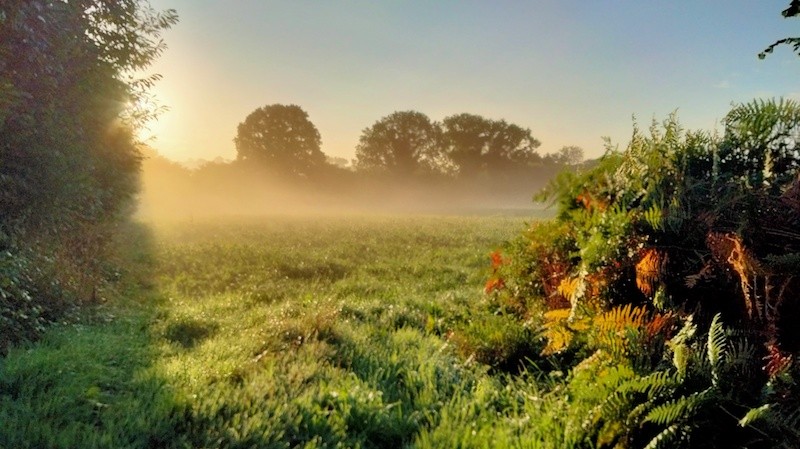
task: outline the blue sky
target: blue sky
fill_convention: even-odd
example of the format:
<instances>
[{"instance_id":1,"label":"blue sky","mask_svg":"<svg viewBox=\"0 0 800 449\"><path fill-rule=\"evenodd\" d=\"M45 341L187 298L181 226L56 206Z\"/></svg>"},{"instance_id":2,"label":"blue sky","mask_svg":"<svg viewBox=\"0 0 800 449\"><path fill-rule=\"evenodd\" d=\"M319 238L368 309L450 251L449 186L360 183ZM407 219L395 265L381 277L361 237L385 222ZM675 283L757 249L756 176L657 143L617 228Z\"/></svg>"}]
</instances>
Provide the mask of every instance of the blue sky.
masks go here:
<instances>
[{"instance_id":1,"label":"blue sky","mask_svg":"<svg viewBox=\"0 0 800 449\"><path fill-rule=\"evenodd\" d=\"M169 48L151 70L165 76L154 92L170 110L151 126L152 146L172 159L234 157L235 126L257 107L277 103L301 105L321 133L324 153L350 159L363 129L396 110L418 110L435 120L466 111L527 126L542 143L540 153L554 152L564 145L580 145L590 157L602 155L604 135L624 148L631 133L632 115L644 126L675 111L686 128L712 130L734 102L781 96L800 99L800 58L784 46L763 61L756 56L766 46L782 37L800 36L800 19L784 19L779 13L789 5L789 0L664 1L556 1L378 1L150 0L156 9L175 8L182 21L164 35Z\"/></svg>"}]
</instances>

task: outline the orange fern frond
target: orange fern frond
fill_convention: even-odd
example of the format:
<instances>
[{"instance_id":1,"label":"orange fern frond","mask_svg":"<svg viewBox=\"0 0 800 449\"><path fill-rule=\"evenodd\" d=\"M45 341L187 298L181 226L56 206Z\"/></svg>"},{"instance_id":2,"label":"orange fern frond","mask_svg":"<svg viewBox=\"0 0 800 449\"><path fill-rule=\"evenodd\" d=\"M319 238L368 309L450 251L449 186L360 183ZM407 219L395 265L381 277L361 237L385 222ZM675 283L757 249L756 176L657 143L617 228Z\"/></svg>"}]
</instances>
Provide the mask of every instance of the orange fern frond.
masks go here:
<instances>
[{"instance_id":1,"label":"orange fern frond","mask_svg":"<svg viewBox=\"0 0 800 449\"><path fill-rule=\"evenodd\" d=\"M622 331L629 327L642 328L646 321L647 315L647 310L643 307L634 307L630 304L621 307L617 307L597 316L594 323L597 331L605 333L609 332L614 333Z\"/></svg>"},{"instance_id":2,"label":"orange fern frond","mask_svg":"<svg viewBox=\"0 0 800 449\"><path fill-rule=\"evenodd\" d=\"M765 363L763 368L771 380L772 380L786 372L792 363L792 356L784 353L780 349L775 341L767 343L768 354L764 357Z\"/></svg>"},{"instance_id":3,"label":"orange fern frond","mask_svg":"<svg viewBox=\"0 0 800 449\"><path fill-rule=\"evenodd\" d=\"M673 326L676 322L676 317L671 313L661 314L656 312L645 325L647 337L652 338L660 335L669 338Z\"/></svg>"},{"instance_id":4,"label":"orange fern frond","mask_svg":"<svg viewBox=\"0 0 800 449\"><path fill-rule=\"evenodd\" d=\"M484 293L489 294L501 290L505 287L505 283L503 279L498 277L495 277L488 279L484 287Z\"/></svg>"},{"instance_id":5,"label":"orange fern frond","mask_svg":"<svg viewBox=\"0 0 800 449\"><path fill-rule=\"evenodd\" d=\"M557 288L557 292L564 297L571 301L575 297L578 287L580 280L579 278L563 278Z\"/></svg>"},{"instance_id":6,"label":"orange fern frond","mask_svg":"<svg viewBox=\"0 0 800 449\"><path fill-rule=\"evenodd\" d=\"M658 313L651 315L645 307L635 307L630 304L612 309L595 317L593 321L592 340L595 346L600 349L605 349L608 353L616 356L627 357L638 349L647 347L654 338L667 337L675 321L675 317L671 314L662 314Z\"/></svg>"},{"instance_id":7,"label":"orange fern frond","mask_svg":"<svg viewBox=\"0 0 800 449\"><path fill-rule=\"evenodd\" d=\"M720 233L712 232L707 235L707 244L715 260L720 263L726 264L738 275L747 311L749 318L758 317L760 308L753 290L755 289L753 285L756 276L762 272L760 264L757 260L744 245L740 237L734 233Z\"/></svg>"},{"instance_id":8,"label":"orange fern frond","mask_svg":"<svg viewBox=\"0 0 800 449\"><path fill-rule=\"evenodd\" d=\"M542 335L547 341L546 345L542 352L542 355L551 355L559 352L567 348L571 342L573 337L573 333L568 327L568 320L571 313L571 309L566 308L549 311L544 313L544 328Z\"/></svg>"},{"instance_id":9,"label":"orange fern frond","mask_svg":"<svg viewBox=\"0 0 800 449\"><path fill-rule=\"evenodd\" d=\"M636 265L636 283L638 288L647 296L652 296L666 271L666 265L668 260L668 256L665 252L657 250L654 248L648 248L643 253L642 257Z\"/></svg>"},{"instance_id":10,"label":"orange fern frond","mask_svg":"<svg viewBox=\"0 0 800 449\"><path fill-rule=\"evenodd\" d=\"M499 267L505 263L505 260L502 255L500 251L496 250L497 251L493 251L490 255L491 262L491 266L493 270L497 270Z\"/></svg>"}]
</instances>

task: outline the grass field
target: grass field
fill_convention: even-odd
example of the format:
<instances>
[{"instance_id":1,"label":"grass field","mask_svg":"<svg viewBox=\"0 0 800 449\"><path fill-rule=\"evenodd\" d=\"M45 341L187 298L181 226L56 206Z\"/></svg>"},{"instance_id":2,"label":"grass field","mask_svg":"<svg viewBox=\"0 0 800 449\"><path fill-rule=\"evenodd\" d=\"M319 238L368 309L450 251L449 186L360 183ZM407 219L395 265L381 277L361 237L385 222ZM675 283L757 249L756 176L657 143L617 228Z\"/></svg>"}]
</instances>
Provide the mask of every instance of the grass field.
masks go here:
<instances>
[{"instance_id":1,"label":"grass field","mask_svg":"<svg viewBox=\"0 0 800 449\"><path fill-rule=\"evenodd\" d=\"M532 352L532 331L494 311L481 290L488 274L490 252L524 228L522 217L343 217L322 216L176 223L132 228L127 237L128 251L119 257L132 267L105 304L91 311L81 322L52 329L41 343L15 350L0 363L0 448L73 447L286 447L539 447L549 429L546 417L530 420L542 411L541 382L526 381L525 374L510 376L497 369Z\"/></svg>"}]
</instances>

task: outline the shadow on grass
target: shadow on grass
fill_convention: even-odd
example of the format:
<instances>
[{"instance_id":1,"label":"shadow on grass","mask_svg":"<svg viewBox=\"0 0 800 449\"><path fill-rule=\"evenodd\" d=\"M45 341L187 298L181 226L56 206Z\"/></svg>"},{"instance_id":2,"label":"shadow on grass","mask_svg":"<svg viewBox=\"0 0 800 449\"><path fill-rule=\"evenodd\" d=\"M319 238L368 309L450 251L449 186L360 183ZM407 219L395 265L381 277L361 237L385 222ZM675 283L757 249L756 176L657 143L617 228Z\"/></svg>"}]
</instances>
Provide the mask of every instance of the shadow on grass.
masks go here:
<instances>
[{"instance_id":1,"label":"shadow on grass","mask_svg":"<svg viewBox=\"0 0 800 449\"><path fill-rule=\"evenodd\" d=\"M165 338L170 341L179 344L185 349L190 349L194 347L200 342L213 335L217 331L218 326L212 323L208 323L198 320L186 318L176 323L170 323L167 328L165 334Z\"/></svg>"},{"instance_id":2,"label":"shadow on grass","mask_svg":"<svg viewBox=\"0 0 800 449\"><path fill-rule=\"evenodd\" d=\"M6 357L0 359L0 447L5 448L78 448L125 448L184 447L186 441L181 431L188 412L187 402L178 397L152 367L159 353L149 329L158 312L158 305L163 299L154 287L155 264L153 236L148 228L139 224L128 224L121 230L116 263L126 272L110 289L109 302L80 312L81 320L75 323L56 326L47 331L40 342L12 349Z\"/></svg>"}]
</instances>

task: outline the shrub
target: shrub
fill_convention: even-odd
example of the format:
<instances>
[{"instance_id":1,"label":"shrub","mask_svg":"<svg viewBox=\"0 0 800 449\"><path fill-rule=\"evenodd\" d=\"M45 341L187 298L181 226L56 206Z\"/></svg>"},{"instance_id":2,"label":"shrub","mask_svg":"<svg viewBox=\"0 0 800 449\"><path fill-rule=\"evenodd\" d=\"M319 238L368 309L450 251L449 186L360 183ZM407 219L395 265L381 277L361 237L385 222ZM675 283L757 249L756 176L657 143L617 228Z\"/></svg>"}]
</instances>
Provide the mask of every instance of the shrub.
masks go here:
<instances>
[{"instance_id":1,"label":"shrub","mask_svg":"<svg viewBox=\"0 0 800 449\"><path fill-rule=\"evenodd\" d=\"M735 106L725 119L723 137L683 130L674 116L652 126L646 135L635 126L632 140L624 152L609 150L596 166L584 173L563 173L538 197L558 205L558 215L553 223L537 224L507 247L505 262L493 276L504 282L491 292L495 301L528 322L541 322L538 335L546 341L542 355L568 361L562 354L574 354L568 384L576 398L562 425L575 431L573 444L603 447L711 447L715 444L769 446L798 440L792 427L800 413L796 398L794 359L800 346L800 337L792 324L800 311L794 299L800 291L800 172L800 105L792 101L761 101ZM573 410L592 411L584 424L568 421L579 414ZM740 331L723 330L722 320Z\"/></svg>"}]
</instances>

